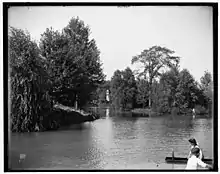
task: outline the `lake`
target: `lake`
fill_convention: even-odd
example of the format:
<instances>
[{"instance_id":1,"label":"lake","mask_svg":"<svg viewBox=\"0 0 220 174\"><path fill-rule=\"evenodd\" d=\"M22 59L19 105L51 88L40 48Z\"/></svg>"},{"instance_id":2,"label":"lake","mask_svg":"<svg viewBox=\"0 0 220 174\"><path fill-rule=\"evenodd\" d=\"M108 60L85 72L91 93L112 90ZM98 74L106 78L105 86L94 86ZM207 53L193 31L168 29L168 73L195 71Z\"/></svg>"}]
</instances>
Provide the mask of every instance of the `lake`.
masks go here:
<instances>
[{"instance_id":1,"label":"lake","mask_svg":"<svg viewBox=\"0 0 220 174\"><path fill-rule=\"evenodd\" d=\"M98 109L101 115L100 119L80 125L75 125L63 128L61 130L44 132L19 134L15 133L10 134L9 144L10 142L9 150L10 154L9 163L12 169L47 169L51 170L56 169L140 169L184 169L186 165L165 164L165 156L172 156L172 148L176 156L181 157L187 157L190 147L187 139L195 137L203 151L205 158L213 158L213 125L212 118L185 116L177 116L173 117L168 115L149 117L142 117L138 118L132 117L130 113L117 113L107 108L108 109ZM26 159L19 163L19 157L21 153L26 155Z\"/></svg>"}]
</instances>

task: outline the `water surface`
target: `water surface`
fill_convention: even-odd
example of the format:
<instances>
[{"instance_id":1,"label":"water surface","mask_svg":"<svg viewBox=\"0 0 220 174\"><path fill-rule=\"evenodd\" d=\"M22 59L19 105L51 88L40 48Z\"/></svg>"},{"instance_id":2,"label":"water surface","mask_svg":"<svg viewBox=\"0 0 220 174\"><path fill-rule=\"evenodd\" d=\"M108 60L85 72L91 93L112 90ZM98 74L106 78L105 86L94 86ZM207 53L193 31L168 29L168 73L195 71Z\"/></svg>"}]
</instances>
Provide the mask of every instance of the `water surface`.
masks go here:
<instances>
[{"instance_id":1,"label":"water surface","mask_svg":"<svg viewBox=\"0 0 220 174\"><path fill-rule=\"evenodd\" d=\"M198 140L199 144L202 148L206 158L213 158L213 136L212 119L198 117L194 118L191 116L166 116L133 118L130 113L119 114L108 109L100 110L102 117L98 120L89 123L85 123L80 126L75 125L56 131L35 133L11 134L9 151L10 153L10 164L12 169L74 169L173 169L184 169L186 165L174 165L165 163L165 157L170 156L173 148L176 157L187 157L189 150L188 138L194 137ZM18 162L20 154L26 154L26 159L20 163Z\"/></svg>"}]
</instances>

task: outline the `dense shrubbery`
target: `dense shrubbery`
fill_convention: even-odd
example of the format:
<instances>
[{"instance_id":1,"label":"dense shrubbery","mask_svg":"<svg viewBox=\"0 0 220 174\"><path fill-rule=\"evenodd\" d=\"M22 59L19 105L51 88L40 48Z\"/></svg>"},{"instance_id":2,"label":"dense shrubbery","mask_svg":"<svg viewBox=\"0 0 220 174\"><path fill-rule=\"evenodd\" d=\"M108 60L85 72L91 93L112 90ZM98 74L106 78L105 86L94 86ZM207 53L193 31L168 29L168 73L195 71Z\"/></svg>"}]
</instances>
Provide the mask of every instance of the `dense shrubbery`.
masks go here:
<instances>
[{"instance_id":1,"label":"dense shrubbery","mask_svg":"<svg viewBox=\"0 0 220 174\"><path fill-rule=\"evenodd\" d=\"M35 42L31 41L30 35L19 29L10 27L9 40L9 51L10 73L9 77L10 87L10 116L11 130L17 132L51 129L55 125L59 124L60 119L53 114L53 104L56 102L74 107L74 102L77 96L79 107L83 107L91 98L92 94L103 81L104 77L101 66L100 57L99 58L100 53L97 47L94 39L89 40L90 29L81 20L73 18L63 30L62 32L55 31L51 28L46 30L42 35L39 48Z\"/></svg>"}]
</instances>

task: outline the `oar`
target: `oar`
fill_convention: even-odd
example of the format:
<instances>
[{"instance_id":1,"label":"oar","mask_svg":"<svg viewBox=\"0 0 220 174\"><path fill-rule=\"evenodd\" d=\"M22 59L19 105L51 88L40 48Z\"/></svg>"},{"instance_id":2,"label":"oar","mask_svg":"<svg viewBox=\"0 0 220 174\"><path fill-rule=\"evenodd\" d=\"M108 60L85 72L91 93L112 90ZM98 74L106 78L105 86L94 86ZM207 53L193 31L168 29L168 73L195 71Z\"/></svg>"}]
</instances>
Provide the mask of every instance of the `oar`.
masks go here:
<instances>
[{"instance_id":1,"label":"oar","mask_svg":"<svg viewBox=\"0 0 220 174\"><path fill-rule=\"evenodd\" d=\"M174 150L172 148L172 159L174 162ZM174 166L172 163L172 168L173 170Z\"/></svg>"},{"instance_id":2,"label":"oar","mask_svg":"<svg viewBox=\"0 0 220 174\"><path fill-rule=\"evenodd\" d=\"M174 160L174 150L172 148L172 160Z\"/></svg>"}]
</instances>

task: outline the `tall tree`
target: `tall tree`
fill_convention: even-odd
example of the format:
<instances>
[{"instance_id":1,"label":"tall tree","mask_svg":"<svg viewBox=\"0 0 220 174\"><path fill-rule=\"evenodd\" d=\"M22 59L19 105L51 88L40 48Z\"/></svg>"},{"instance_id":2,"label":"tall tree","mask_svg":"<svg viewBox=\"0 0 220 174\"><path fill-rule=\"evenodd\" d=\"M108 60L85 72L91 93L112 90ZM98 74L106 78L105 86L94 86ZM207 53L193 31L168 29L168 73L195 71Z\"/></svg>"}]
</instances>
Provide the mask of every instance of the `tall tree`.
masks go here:
<instances>
[{"instance_id":1,"label":"tall tree","mask_svg":"<svg viewBox=\"0 0 220 174\"><path fill-rule=\"evenodd\" d=\"M170 70L162 74L160 79L160 83L163 84L164 88L166 91L168 102L169 107L170 107L176 104L177 100L177 95L176 97L177 92L177 88L179 83L179 67L172 67Z\"/></svg>"},{"instance_id":2,"label":"tall tree","mask_svg":"<svg viewBox=\"0 0 220 174\"><path fill-rule=\"evenodd\" d=\"M201 89L205 97L205 99L204 99L206 104L205 105L206 109L207 107L208 109L210 116L212 112L212 108L213 94L213 83L211 73L207 71L205 71L204 76L202 76L200 80L201 84Z\"/></svg>"},{"instance_id":3,"label":"tall tree","mask_svg":"<svg viewBox=\"0 0 220 174\"><path fill-rule=\"evenodd\" d=\"M135 103L135 98L137 90L136 83L134 75L132 71L128 66L124 71L122 71L123 86L124 102L123 101L124 105L124 108L133 108Z\"/></svg>"},{"instance_id":4,"label":"tall tree","mask_svg":"<svg viewBox=\"0 0 220 174\"><path fill-rule=\"evenodd\" d=\"M10 78L9 77L11 89L10 91L11 111L11 129L16 132L33 131L37 125L39 128L48 126L43 123L48 113L52 107L50 97L48 93L50 87L50 83L48 80L48 76L44 66L44 60L40 58L39 54L39 50L36 43L31 41L29 33L26 33L22 30L11 27L9 35L9 52L10 68L9 66Z\"/></svg>"},{"instance_id":5,"label":"tall tree","mask_svg":"<svg viewBox=\"0 0 220 174\"><path fill-rule=\"evenodd\" d=\"M179 64L179 60L180 58L176 56L173 56L174 52L167 48L158 46L154 46L150 48L146 50L145 50L139 55L133 57L131 62L132 64L140 62L138 63L140 63L144 66L143 67L142 71L138 73L138 76L144 76L146 80L147 76L149 80L149 107L151 107L151 102L152 84L153 80L161 74L160 70L164 67L173 67L178 65Z\"/></svg>"},{"instance_id":6,"label":"tall tree","mask_svg":"<svg viewBox=\"0 0 220 174\"><path fill-rule=\"evenodd\" d=\"M110 88L110 92L111 90L110 96L112 103L113 107L118 108L122 108L122 104L120 103L122 103L123 95L122 96L123 87L122 72L120 70L116 70L113 75L111 79Z\"/></svg>"},{"instance_id":7,"label":"tall tree","mask_svg":"<svg viewBox=\"0 0 220 174\"><path fill-rule=\"evenodd\" d=\"M123 71L116 70L111 80L110 91L111 95L110 96L113 106L115 106L117 109L118 107L124 109L129 108L133 108L134 104L135 104L136 86L135 78L131 69L129 68L127 68Z\"/></svg>"},{"instance_id":8,"label":"tall tree","mask_svg":"<svg viewBox=\"0 0 220 174\"><path fill-rule=\"evenodd\" d=\"M205 71L204 76L202 76L200 80L201 84L201 87L205 95L211 103L212 99L213 93L213 83L211 73L207 71Z\"/></svg>"},{"instance_id":9,"label":"tall tree","mask_svg":"<svg viewBox=\"0 0 220 174\"><path fill-rule=\"evenodd\" d=\"M90 98L91 97L91 93L95 91L98 86L102 83L105 77L102 71L102 65L100 61L100 53L97 47L96 43L94 39L89 40L90 32L90 28L84 24L85 23L78 18L72 18L67 26L63 29L62 33L57 31L53 31L53 29L48 29L43 33L40 46L41 50L41 54L45 57L49 64L48 71L51 72L51 79L53 79L53 88L52 93L55 99L60 102L67 105L74 105L74 102L78 96L79 107L85 105ZM67 101L64 103L62 102Z\"/></svg>"},{"instance_id":10,"label":"tall tree","mask_svg":"<svg viewBox=\"0 0 220 174\"><path fill-rule=\"evenodd\" d=\"M187 108L192 108L194 107L197 100L197 96L196 94L197 88L195 80L188 70L186 69L184 69L180 72L179 77L179 83L176 90L177 90L176 96L178 105L180 108L180 110L183 110Z\"/></svg>"}]
</instances>

